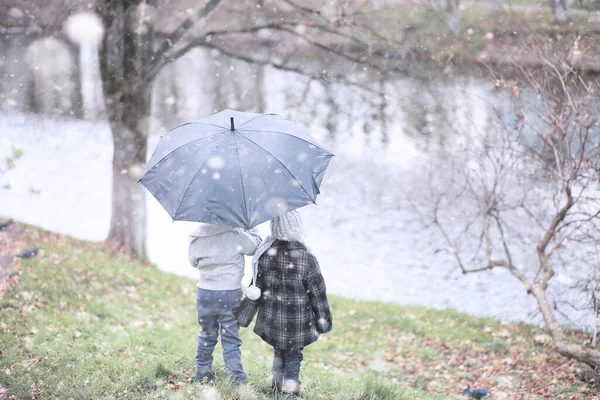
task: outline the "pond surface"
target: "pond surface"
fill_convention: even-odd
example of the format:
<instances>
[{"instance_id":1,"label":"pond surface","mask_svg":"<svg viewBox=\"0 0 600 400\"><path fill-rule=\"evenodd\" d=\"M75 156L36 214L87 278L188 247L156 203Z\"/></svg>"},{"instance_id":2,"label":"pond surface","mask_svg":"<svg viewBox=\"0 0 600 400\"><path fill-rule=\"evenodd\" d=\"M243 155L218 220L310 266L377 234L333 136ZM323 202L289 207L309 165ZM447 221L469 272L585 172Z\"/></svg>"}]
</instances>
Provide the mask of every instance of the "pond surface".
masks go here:
<instances>
[{"instance_id":1,"label":"pond surface","mask_svg":"<svg viewBox=\"0 0 600 400\"><path fill-rule=\"evenodd\" d=\"M496 111L505 112L508 108L508 98L484 81L465 79L423 82L406 78L383 83L384 97L341 86L310 82L296 75L224 61L219 64L205 62L207 55L198 53L182 60L165 71L156 85L151 125L153 134L149 139L149 150L154 148L161 133L177 124L197 119L224 108L281 113L308 126L314 136L336 155L327 172L316 205L303 208L308 244L319 260L330 292L354 298L459 310L473 315L494 317L509 321L541 322L533 298L526 295L520 283L506 271L498 270L472 275L463 275L448 254L439 251L446 247L439 234L425 227L405 201L426 180L422 156L430 141L456 129L484 129ZM86 240L103 241L107 236L110 222L112 141L107 123L40 116L21 112L0 114L0 158L8 155L12 145L25 151L15 169L1 177L1 185L9 183L12 189L0 191L0 215ZM173 221L154 199L148 195L148 252L150 260L162 270L196 278L196 271L187 262L187 235L194 224ZM579 326L590 326L592 318L583 312L569 317ZM269 228L263 224L260 228L264 238Z\"/></svg>"}]
</instances>

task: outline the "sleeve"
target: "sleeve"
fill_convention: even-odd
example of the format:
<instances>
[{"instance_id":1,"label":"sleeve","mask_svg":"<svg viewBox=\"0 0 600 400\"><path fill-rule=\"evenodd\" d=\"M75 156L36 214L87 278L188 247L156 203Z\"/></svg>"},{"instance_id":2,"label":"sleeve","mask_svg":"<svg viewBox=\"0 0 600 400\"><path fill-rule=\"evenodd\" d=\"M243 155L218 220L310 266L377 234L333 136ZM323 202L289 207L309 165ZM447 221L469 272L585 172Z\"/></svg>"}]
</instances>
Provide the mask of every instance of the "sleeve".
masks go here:
<instances>
[{"instance_id":1,"label":"sleeve","mask_svg":"<svg viewBox=\"0 0 600 400\"><path fill-rule=\"evenodd\" d=\"M240 245L241 249L241 253L247 255L254 255L255 251L262 241L257 229L255 228L250 230L246 230L241 228L235 228L240 234L241 241Z\"/></svg>"},{"instance_id":2,"label":"sleeve","mask_svg":"<svg viewBox=\"0 0 600 400\"><path fill-rule=\"evenodd\" d=\"M311 254L309 254L309 264L308 273L304 283L312 310L315 316L315 324L319 333L326 333L332 330L333 324L333 320L328 301L326 291L326 287L317 259Z\"/></svg>"},{"instance_id":3,"label":"sleeve","mask_svg":"<svg viewBox=\"0 0 600 400\"><path fill-rule=\"evenodd\" d=\"M258 311L260 307L260 299L254 301L244 297L238 309L234 310L234 314L236 318L237 322L240 327L248 327L254 318Z\"/></svg>"},{"instance_id":4,"label":"sleeve","mask_svg":"<svg viewBox=\"0 0 600 400\"><path fill-rule=\"evenodd\" d=\"M256 300L252 300L245 296L242 300L239 308L233 310L233 313L239 326L242 327L248 327L254 318L260 308L262 301L262 297ZM253 282L253 284L260 286L261 275L260 272L257 276L257 282Z\"/></svg>"},{"instance_id":5,"label":"sleeve","mask_svg":"<svg viewBox=\"0 0 600 400\"><path fill-rule=\"evenodd\" d=\"M191 265L195 268L197 268L197 265L199 257L198 256L194 245L195 239L191 238L188 250L188 259Z\"/></svg>"}]
</instances>

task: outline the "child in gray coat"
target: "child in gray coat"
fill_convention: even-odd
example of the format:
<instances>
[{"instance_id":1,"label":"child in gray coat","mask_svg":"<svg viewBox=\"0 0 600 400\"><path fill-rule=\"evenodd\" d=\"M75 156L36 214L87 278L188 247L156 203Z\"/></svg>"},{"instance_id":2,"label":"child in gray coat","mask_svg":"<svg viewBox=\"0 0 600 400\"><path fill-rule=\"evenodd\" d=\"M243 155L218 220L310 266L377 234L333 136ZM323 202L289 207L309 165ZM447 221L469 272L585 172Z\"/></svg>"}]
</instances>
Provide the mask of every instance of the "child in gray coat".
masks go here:
<instances>
[{"instance_id":1,"label":"child in gray coat","mask_svg":"<svg viewBox=\"0 0 600 400\"><path fill-rule=\"evenodd\" d=\"M209 224L200 224L190 236L190 240L188 257L191 264L199 270L199 280L197 286L197 303L198 319L201 329L198 339L195 382L205 381L212 382L215 378L213 367L213 353L220 329L224 360L229 378L233 383L241 384L246 382L246 378L241 361L240 347L242 343L239 334L239 328L233 313L234 309L239 308L242 295L241 283L244 272L244 255L253 255L261 240L257 230L248 230Z\"/></svg>"}]
</instances>

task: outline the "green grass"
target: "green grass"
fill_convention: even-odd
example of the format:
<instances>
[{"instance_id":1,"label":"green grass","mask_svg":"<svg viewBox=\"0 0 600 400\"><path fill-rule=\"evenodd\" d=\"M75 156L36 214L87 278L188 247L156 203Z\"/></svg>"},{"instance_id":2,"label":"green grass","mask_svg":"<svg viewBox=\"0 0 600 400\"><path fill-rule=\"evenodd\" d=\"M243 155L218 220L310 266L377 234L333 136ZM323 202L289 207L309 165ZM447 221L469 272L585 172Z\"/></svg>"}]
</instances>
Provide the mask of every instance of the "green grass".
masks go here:
<instances>
[{"instance_id":1,"label":"green grass","mask_svg":"<svg viewBox=\"0 0 600 400\"><path fill-rule=\"evenodd\" d=\"M194 281L161 272L153 266L116 254L108 254L104 247L76 241L30 229L30 233L43 243L41 257L22 263L19 284L0 301L0 385L19 398L88 399L119 398L202 398L201 389L192 383L197 329ZM324 340L308 348L301 376L305 399L443 399L441 395L427 394L391 383L384 374L369 373L367 368L360 367L359 373L341 374L335 372L343 354L353 351L362 359L383 344L381 339L358 345L364 334L372 336L374 327L355 330L351 319L345 317L352 308L362 318L377 310L394 310L382 304L364 304L334 297L331 305L338 316L336 329L338 340ZM244 335L243 357L255 398L269 399L271 350L246 328ZM222 380L217 387L223 398L231 398L235 390ZM224 369L218 348L215 357L218 376L225 377ZM396 316L388 314L388 324L395 320Z\"/></svg>"},{"instance_id":2,"label":"green grass","mask_svg":"<svg viewBox=\"0 0 600 400\"><path fill-rule=\"evenodd\" d=\"M28 236L43 248L38 258L22 262L18 285L0 301L0 398L3 387L18 398L55 399L193 399L212 398L206 389L192 383L197 330L194 281L161 272L156 267L112 251L107 246L84 243L29 227ZM521 357L521 370L538 370L541 362L552 371L562 368L563 359L552 358L546 348L533 343L532 337L541 333L539 329L523 325L504 325L495 320L468 316L451 310L442 311L372 302L363 302L331 296L334 330L306 349L301 375L304 399L360 399L365 400L446 399L440 392L455 395L467 384L481 383L493 388L502 383L478 379L482 367L491 363L508 371L513 369L505 360ZM248 329L243 329L243 359L252 393L237 392L221 378L216 388L222 399L275 399L269 391L272 350ZM558 378L555 393L570 393L582 389ZM217 377L226 377L219 347L215 352Z\"/></svg>"}]
</instances>

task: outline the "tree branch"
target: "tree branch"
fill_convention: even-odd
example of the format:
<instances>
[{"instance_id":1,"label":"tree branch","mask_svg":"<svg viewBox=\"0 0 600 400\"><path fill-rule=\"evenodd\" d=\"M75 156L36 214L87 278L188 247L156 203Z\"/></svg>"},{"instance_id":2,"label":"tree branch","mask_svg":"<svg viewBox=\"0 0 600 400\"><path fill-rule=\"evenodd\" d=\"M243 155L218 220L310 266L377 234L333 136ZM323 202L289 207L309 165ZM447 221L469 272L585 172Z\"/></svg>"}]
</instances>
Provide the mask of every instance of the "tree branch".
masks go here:
<instances>
[{"instance_id":1,"label":"tree branch","mask_svg":"<svg viewBox=\"0 0 600 400\"><path fill-rule=\"evenodd\" d=\"M176 60L184 55L191 50L198 47L211 47L206 44L211 41L213 36L229 34L234 34L253 33L264 29L268 29L281 25L279 24L266 24L264 25L256 26L247 28L215 31L210 31L197 38L190 39L186 45L174 52L165 52L162 57L162 63L152 66L149 72L150 79L153 79L160 71L165 64Z\"/></svg>"},{"instance_id":2,"label":"tree branch","mask_svg":"<svg viewBox=\"0 0 600 400\"><path fill-rule=\"evenodd\" d=\"M311 8L302 6L291 0L283 0L284 3L286 3L296 9L312 15L316 16L328 24L329 24L333 23L329 19L322 15L322 14L319 10L315 10Z\"/></svg>"},{"instance_id":3,"label":"tree branch","mask_svg":"<svg viewBox=\"0 0 600 400\"><path fill-rule=\"evenodd\" d=\"M174 52L166 51L162 55L162 62L152 66L148 74L150 80L156 76L164 64L174 61L184 55L192 49L197 47L206 46L206 42L210 42L215 36L231 35L238 34L255 33L262 30L274 30L288 33L301 39L313 47L338 56L356 64L361 64L380 72L384 72L383 68L361 57L354 57L343 51L339 50L333 46L326 45L310 38L308 35L302 34L291 28L295 26L307 26L325 32L342 37L359 44L362 49L367 50L368 46L365 42L355 37L322 25L303 24L295 21L284 22L272 23L256 26L238 29L234 29L216 30L207 32L200 37L191 40L184 46ZM401 68L391 66L386 68L386 72L404 72L405 70Z\"/></svg>"},{"instance_id":4,"label":"tree branch","mask_svg":"<svg viewBox=\"0 0 600 400\"><path fill-rule=\"evenodd\" d=\"M373 94L378 94L378 92L367 86L351 80L346 77L348 75L340 74L313 73L305 71L298 67L290 66L270 60L265 60L256 58L246 55L235 53L227 49L212 42L203 41L202 43L198 42L197 45L204 47L217 50L222 54L232 58L254 64L268 66L284 71L297 73L297 74L305 76L313 80L326 82L330 80L330 78L338 82L352 86Z\"/></svg>"},{"instance_id":5,"label":"tree branch","mask_svg":"<svg viewBox=\"0 0 600 400\"><path fill-rule=\"evenodd\" d=\"M177 44L195 23L210 14L221 1L222 0L209 0L209 2L203 7L197 10L184 21L181 24L163 43L154 53L153 57L153 61L150 65L150 71L155 70L160 70L166 63L164 58L169 49Z\"/></svg>"},{"instance_id":6,"label":"tree branch","mask_svg":"<svg viewBox=\"0 0 600 400\"><path fill-rule=\"evenodd\" d=\"M568 212L573 205L573 198L571 193L571 189L569 183L567 183L565 189L565 193L567 197L567 202L559 211L554 217L547 229L544 236L537 246L538 253L544 253L550 241L553 237L558 226L565 218Z\"/></svg>"},{"instance_id":7,"label":"tree branch","mask_svg":"<svg viewBox=\"0 0 600 400\"><path fill-rule=\"evenodd\" d=\"M544 271L544 273L540 281L545 291L547 284L554 274L554 270L550 264L546 252L547 246L554 236L559 225L566 217L569 211L574 204L570 186L570 182L567 181L564 191L567 197L567 202L557 213L552 220L546 231L544 236L536 247L537 252L540 265Z\"/></svg>"},{"instance_id":8,"label":"tree branch","mask_svg":"<svg viewBox=\"0 0 600 400\"><path fill-rule=\"evenodd\" d=\"M302 35L295 31L291 29L282 27L275 27L274 29L287 32L293 35L302 39L311 45L327 52L335 54L342 58L346 59L357 64L367 65L377 71L382 72L384 71L374 63L369 63L362 59L353 57L343 52L313 40L304 35ZM398 70L395 66L387 70L397 72Z\"/></svg>"},{"instance_id":9,"label":"tree branch","mask_svg":"<svg viewBox=\"0 0 600 400\"><path fill-rule=\"evenodd\" d=\"M234 30L230 30L210 31L205 34L206 38L213 36L233 34L253 33L264 29L271 30L276 30L288 33L302 39L311 45L322 50L335 54L352 62L360 64L366 64L378 70L378 67L372 65L363 60L349 56L349 55L332 47L313 40L306 35L297 32L289 27L302 25L292 22L283 22L281 23L274 23L258 26ZM175 59L184 54L192 48L198 46L192 42L182 49L177 52L171 59ZM336 32L326 29L327 32L336 34L355 41L366 47L360 40L340 32ZM324 28L316 25L317 29L323 30Z\"/></svg>"}]
</instances>

